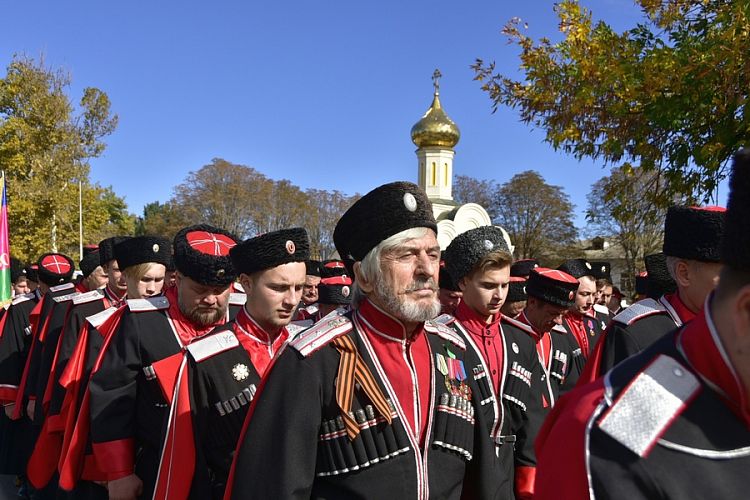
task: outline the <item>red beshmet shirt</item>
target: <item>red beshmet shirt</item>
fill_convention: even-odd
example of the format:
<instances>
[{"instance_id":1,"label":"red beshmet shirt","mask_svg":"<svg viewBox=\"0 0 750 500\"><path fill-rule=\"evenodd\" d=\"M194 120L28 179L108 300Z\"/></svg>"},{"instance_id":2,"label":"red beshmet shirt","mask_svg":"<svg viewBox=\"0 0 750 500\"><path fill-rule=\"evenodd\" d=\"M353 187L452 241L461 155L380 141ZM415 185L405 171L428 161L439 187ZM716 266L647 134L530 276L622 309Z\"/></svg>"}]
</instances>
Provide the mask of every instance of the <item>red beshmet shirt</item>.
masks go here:
<instances>
[{"instance_id":1,"label":"red beshmet shirt","mask_svg":"<svg viewBox=\"0 0 750 500\"><path fill-rule=\"evenodd\" d=\"M237 337L243 347L248 353L255 369L262 380L270 363L289 338L286 328L282 328L277 337L272 341L269 335L250 315L244 306L238 313L235 319L234 326L234 330Z\"/></svg>"},{"instance_id":2,"label":"red beshmet shirt","mask_svg":"<svg viewBox=\"0 0 750 500\"><path fill-rule=\"evenodd\" d=\"M479 347L488 366L495 393L499 393L504 369L503 364L503 341L501 337L500 322L502 317L502 313L494 314L489 323L462 300L455 311L455 317L472 337Z\"/></svg>"},{"instance_id":3,"label":"red beshmet shirt","mask_svg":"<svg viewBox=\"0 0 750 500\"><path fill-rule=\"evenodd\" d=\"M427 412L430 408L432 365L430 348L422 324L417 328L407 340L404 324L381 309L368 300L361 302L356 314L370 343L403 411L412 433L419 437L420 443L424 443L428 418Z\"/></svg>"}]
</instances>

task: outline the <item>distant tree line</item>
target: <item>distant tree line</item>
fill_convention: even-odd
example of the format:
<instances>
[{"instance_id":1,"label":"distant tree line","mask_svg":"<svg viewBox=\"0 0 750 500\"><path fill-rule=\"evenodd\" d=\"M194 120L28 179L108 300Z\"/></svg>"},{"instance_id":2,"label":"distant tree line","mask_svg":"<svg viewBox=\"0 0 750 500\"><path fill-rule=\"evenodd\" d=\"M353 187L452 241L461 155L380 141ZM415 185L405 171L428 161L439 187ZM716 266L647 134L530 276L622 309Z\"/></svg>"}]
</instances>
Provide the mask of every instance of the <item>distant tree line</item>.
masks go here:
<instances>
[{"instance_id":1,"label":"distant tree line","mask_svg":"<svg viewBox=\"0 0 750 500\"><path fill-rule=\"evenodd\" d=\"M206 223L227 229L242 239L283 228L302 227L307 228L311 241L311 254L320 259L330 258L335 251L332 236L336 222L344 212L360 195L348 196L340 192L315 189L302 190L288 180L273 180L249 166L236 164L217 158L196 171L190 172L185 180L174 188L174 195L165 203L155 202L147 204L144 208L143 216L138 218L136 225L136 234L157 234L171 237L181 228L189 224Z\"/></svg>"}]
</instances>

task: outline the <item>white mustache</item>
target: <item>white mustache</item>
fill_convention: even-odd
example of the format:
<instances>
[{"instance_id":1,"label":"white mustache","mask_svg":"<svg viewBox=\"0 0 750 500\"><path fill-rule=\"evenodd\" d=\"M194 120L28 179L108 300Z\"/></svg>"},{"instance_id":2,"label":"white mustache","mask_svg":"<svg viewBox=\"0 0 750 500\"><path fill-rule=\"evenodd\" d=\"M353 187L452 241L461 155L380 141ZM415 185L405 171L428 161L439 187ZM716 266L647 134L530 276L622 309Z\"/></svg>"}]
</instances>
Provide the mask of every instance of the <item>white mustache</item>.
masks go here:
<instances>
[{"instance_id":1,"label":"white mustache","mask_svg":"<svg viewBox=\"0 0 750 500\"><path fill-rule=\"evenodd\" d=\"M413 282L404 292L411 292L425 290L431 290L437 293L438 288L434 280L431 278L427 280L417 281Z\"/></svg>"}]
</instances>

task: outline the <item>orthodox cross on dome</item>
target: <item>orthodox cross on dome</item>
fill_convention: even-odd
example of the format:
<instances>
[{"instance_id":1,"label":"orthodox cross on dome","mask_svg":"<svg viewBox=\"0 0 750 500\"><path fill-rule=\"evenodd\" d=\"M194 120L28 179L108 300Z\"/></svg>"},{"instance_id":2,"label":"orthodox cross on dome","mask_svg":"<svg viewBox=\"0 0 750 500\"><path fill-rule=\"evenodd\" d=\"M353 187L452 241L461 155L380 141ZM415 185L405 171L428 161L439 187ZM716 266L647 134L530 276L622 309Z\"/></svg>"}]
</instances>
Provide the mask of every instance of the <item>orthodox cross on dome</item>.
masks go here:
<instances>
[{"instance_id":1,"label":"orthodox cross on dome","mask_svg":"<svg viewBox=\"0 0 750 500\"><path fill-rule=\"evenodd\" d=\"M434 70L432 77L435 95L439 95L439 79L440 79L442 75L438 68Z\"/></svg>"}]
</instances>

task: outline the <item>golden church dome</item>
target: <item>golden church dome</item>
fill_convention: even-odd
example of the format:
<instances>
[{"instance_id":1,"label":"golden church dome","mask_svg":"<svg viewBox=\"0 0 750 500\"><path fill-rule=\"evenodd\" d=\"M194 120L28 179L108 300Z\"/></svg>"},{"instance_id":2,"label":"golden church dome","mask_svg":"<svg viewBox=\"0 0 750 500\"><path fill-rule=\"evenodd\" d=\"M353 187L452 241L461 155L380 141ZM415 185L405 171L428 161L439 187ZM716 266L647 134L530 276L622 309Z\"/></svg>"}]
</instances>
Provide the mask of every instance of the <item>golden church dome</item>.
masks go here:
<instances>
[{"instance_id":1,"label":"golden church dome","mask_svg":"<svg viewBox=\"0 0 750 500\"><path fill-rule=\"evenodd\" d=\"M431 147L453 148L459 142L460 136L460 132L457 126L444 112L439 99L439 88L438 79L441 74L437 70L433 76L435 89L433 103L424 115L411 129L411 135L413 143L420 148Z\"/></svg>"}]
</instances>

